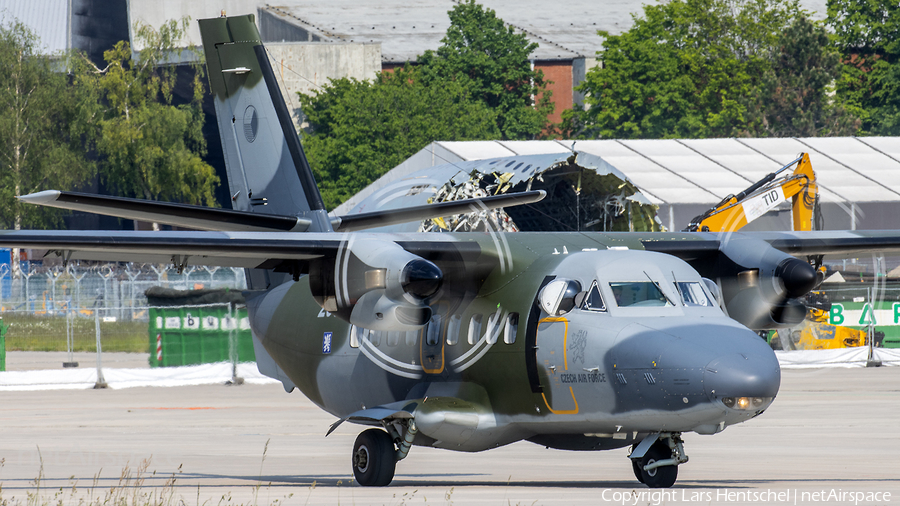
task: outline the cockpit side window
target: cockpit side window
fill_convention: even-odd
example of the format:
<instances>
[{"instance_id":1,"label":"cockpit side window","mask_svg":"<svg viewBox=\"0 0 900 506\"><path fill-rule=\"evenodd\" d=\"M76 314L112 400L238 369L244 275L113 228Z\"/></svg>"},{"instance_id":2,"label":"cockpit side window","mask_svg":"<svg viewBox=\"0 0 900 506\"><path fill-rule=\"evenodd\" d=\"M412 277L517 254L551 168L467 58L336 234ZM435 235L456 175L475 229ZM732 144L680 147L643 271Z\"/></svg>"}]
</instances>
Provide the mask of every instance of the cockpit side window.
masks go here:
<instances>
[{"instance_id":1,"label":"cockpit side window","mask_svg":"<svg viewBox=\"0 0 900 506\"><path fill-rule=\"evenodd\" d=\"M672 306L674 305L665 295L656 282L646 281L638 282L610 282L609 285L613 293L616 300L616 305L620 307L653 307Z\"/></svg>"},{"instance_id":2,"label":"cockpit side window","mask_svg":"<svg viewBox=\"0 0 900 506\"><path fill-rule=\"evenodd\" d=\"M600 292L597 281L594 281L590 289L586 295L580 307L581 310L596 312L603 312L607 311L606 307Z\"/></svg>"},{"instance_id":3,"label":"cockpit side window","mask_svg":"<svg viewBox=\"0 0 900 506\"><path fill-rule=\"evenodd\" d=\"M709 307L715 305L706 294L700 282L683 282L679 281L676 284L680 295L686 306L700 306Z\"/></svg>"}]
</instances>

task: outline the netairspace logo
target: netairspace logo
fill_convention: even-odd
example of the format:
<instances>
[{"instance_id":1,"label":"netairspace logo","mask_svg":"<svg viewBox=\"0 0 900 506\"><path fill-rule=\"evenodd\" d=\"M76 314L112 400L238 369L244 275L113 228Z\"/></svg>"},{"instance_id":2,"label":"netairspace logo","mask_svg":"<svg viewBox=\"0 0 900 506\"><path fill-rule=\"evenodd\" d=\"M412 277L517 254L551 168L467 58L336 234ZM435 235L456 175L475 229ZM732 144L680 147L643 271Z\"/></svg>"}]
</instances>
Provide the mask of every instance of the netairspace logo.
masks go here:
<instances>
[{"instance_id":1,"label":"netairspace logo","mask_svg":"<svg viewBox=\"0 0 900 506\"><path fill-rule=\"evenodd\" d=\"M845 491L841 489L804 490L794 489L770 490L732 490L728 489L700 490L679 489L671 490L642 490L618 491L610 489L603 489L601 497L604 502L629 506L647 505L652 506L675 503L695 503L718 504L737 503L808 504L812 503L851 504L855 506L861 504L885 504L891 502L892 492L856 491Z\"/></svg>"}]
</instances>

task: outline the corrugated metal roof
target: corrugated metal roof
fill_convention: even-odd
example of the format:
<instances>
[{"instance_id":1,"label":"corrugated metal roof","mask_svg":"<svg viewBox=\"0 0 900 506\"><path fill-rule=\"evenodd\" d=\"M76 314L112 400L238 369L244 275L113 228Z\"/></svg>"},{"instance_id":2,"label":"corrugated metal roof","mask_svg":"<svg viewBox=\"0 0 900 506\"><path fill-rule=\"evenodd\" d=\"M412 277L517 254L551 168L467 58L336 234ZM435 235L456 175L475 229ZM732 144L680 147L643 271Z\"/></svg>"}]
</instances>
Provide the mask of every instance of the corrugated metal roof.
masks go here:
<instances>
[{"instance_id":1,"label":"corrugated metal roof","mask_svg":"<svg viewBox=\"0 0 900 506\"><path fill-rule=\"evenodd\" d=\"M401 62L415 59L426 50L438 48L449 24L448 12L457 3L452 0L383 0L376 2L357 0L283 0L271 8L291 15L282 19L311 29L325 40L382 43L384 61ZM479 0L483 5L495 10L500 18L517 29L522 30L541 47L532 55L536 59L572 59L580 56L593 57L602 44L596 31L604 30L616 35L632 27L632 15L642 13L642 6L649 0L566 0L550 4L539 0ZM270 5L256 0L199 0L188 2L180 0L160 0L153 2L130 2L131 22L142 20L157 28L166 20L188 15L193 19L218 16L223 8L230 15L254 13L258 7L266 8ZM801 5L812 12L814 20L824 18L826 0L802 0ZM193 22L184 45L200 43L197 25Z\"/></svg>"},{"instance_id":2,"label":"corrugated metal roof","mask_svg":"<svg viewBox=\"0 0 900 506\"><path fill-rule=\"evenodd\" d=\"M900 137L832 137L828 138L782 138L670 140L505 141L437 142L431 144L336 209L336 214L346 213L382 187L428 167L444 165L455 168L458 163L545 153L556 157L573 151L595 155L624 174L639 187L644 195L654 204L715 204L727 195L741 191L766 175L797 158L801 152L808 152L820 186L820 195L823 202L900 202Z\"/></svg>"},{"instance_id":3,"label":"corrugated metal roof","mask_svg":"<svg viewBox=\"0 0 900 506\"><path fill-rule=\"evenodd\" d=\"M0 23L6 25L15 19L27 26L37 34L40 40L40 47L42 51L50 54L67 50L69 45L68 36L69 4L68 0L36 0L32 1L10 0L0 0Z\"/></svg>"}]
</instances>

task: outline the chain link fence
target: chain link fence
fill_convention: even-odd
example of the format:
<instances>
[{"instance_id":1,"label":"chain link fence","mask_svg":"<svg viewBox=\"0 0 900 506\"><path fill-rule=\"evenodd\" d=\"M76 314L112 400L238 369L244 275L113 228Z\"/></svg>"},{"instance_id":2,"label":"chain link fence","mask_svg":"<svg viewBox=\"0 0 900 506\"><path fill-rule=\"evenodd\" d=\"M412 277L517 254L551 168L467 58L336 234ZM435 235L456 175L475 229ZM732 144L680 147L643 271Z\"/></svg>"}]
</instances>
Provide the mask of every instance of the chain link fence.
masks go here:
<instances>
[{"instance_id":1,"label":"chain link fence","mask_svg":"<svg viewBox=\"0 0 900 506\"><path fill-rule=\"evenodd\" d=\"M21 276L17 279L10 278L8 264L0 264L0 340L3 344L1 368L14 373L42 373L48 383L85 382L79 373L96 371L93 377L97 387L105 385L103 369L130 370L166 369L170 366L222 363L230 366L232 380L239 382L238 363L253 361L252 345L245 307L233 303L184 306L152 307L145 293L151 286L177 290L220 289L245 290L246 284L243 268L189 267L182 271L157 265L124 263L52 265L48 266L23 262ZM0 378L0 388L25 380L14 375ZM62 373L71 375L69 379L62 377Z\"/></svg>"},{"instance_id":2,"label":"chain link fence","mask_svg":"<svg viewBox=\"0 0 900 506\"><path fill-rule=\"evenodd\" d=\"M103 308L118 320L129 320L143 317L138 309L148 305L144 291L153 286L186 290L200 288L230 288L240 290L246 289L244 270L239 268L199 267L190 266L179 272L176 268L149 264L116 263L83 265L73 262L64 268L60 265L46 266L29 262L22 262L22 275L17 278L10 278L8 264L0 264L0 312L21 312L36 315L64 315L73 310L76 317L90 316L95 308Z\"/></svg>"},{"instance_id":3,"label":"chain link fence","mask_svg":"<svg viewBox=\"0 0 900 506\"><path fill-rule=\"evenodd\" d=\"M3 330L5 370L14 374L0 375L0 387L82 384L86 381L82 371L88 371L95 387L101 388L107 386L107 375L103 370L113 370L117 380L121 381L123 374L128 381L149 383L171 375L167 371L182 366L225 365L234 384L243 382L238 371L238 364L255 361L246 308L240 304L217 304L155 307L147 306L96 308L83 312L69 311L39 314L23 309L3 312ZM203 371L193 371L194 380L202 380ZM119 319L116 314L128 314L127 319Z\"/></svg>"}]
</instances>

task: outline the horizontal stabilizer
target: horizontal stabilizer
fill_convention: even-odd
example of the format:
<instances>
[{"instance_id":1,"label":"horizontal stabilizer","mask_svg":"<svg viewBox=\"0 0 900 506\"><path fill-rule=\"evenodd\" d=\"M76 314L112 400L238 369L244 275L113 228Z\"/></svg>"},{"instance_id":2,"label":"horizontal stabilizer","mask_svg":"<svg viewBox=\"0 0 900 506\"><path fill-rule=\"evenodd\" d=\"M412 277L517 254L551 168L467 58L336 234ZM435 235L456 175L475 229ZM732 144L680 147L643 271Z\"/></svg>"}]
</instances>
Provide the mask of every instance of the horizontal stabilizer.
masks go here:
<instances>
[{"instance_id":1,"label":"horizontal stabilizer","mask_svg":"<svg viewBox=\"0 0 900 506\"><path fill-rule=\"evenodd\" d=\"M543 199L546 195L545 190L536 190L488 197L436 203L406 208L371 212L344 216L332 219L332 226L335 231L346 232L364 230L373 228L460 214L477 211L535 203Z\"/></svg>"},{"instance_id":2,"label":"horizontal stabilizer","mask_svg":"<svg viewBox=\"0 0 900 506\"><path fill-rule=\"evenodd\" d=\"M304 232L310 227L310 221L302 218L205 207L183 204L51 190L18 197L24 202L37 205L94 213L128 219L144 221L200 230L246 232L285 231ZM473 199L445 202L400 209L371 212L332 218L332 224L335 231L355 231L469 212L480 209L490 209L534 203L543 199L547 192L541 190Z\"/></svg>"},{"instance_id":3,"label":"horizontal stabilizer","mask_svg":"<svg viewBox=\"0 0 900 506\"><path fill-rule=\"evenodd\" d=\"M310 221L294 217L212 208L183 204L51 190L18 197L24 202L44 206L94 213L122 218L208 231L304 231L308 229Z\"/></svg>"}]
</instances>

